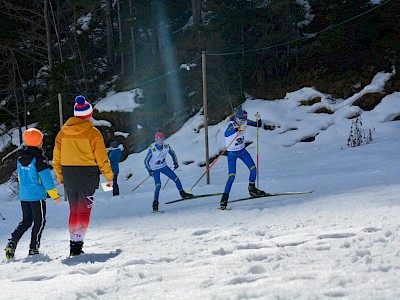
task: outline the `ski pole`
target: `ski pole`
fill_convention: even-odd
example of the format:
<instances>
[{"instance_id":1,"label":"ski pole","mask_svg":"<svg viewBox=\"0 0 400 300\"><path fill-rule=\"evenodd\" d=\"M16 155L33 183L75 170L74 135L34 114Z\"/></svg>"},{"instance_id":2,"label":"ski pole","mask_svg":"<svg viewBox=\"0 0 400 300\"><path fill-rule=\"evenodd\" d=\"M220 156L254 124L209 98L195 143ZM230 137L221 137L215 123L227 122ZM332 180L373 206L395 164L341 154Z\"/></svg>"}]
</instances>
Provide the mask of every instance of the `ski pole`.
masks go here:
<instances>
[{"instance_id":1,"label":"ski pole","mask_svg":"<svg viewBox=\"0 0 400 300\"><path fill-rule=\"evenodd\" d=\"M234 141L235 141L240 132L238 132L236 136L224 149L219 155L211 164L209 167L190 189L188 190L189 194L191 191L197 184L213 166L218 160L227 150L233 142Z\"/></svg>"},{"instance_id":2,"label":"ski pole","mask_svg":"<svg viewBox=\"0 0 400 300\"><path fill-rule=\"evenodd\" d=\"M0 214L0 215L2 219L2 220L6 220L5 219L1 213Z\"/></svg>"},{"instance_id":3,"label":"ski pole","mask_svg":"<svg viewBox=\"0 0 400 300\"><path fill-rule=\"evenodd\" d=\"M147 175L149 176L147 177L141 182L133 189L129 190L132 192L133 192L140 186L150 177L151 177L151 175Z\"/></svg>"},{"instance_id":4,"label":"ski pole","mask_svg":"<svg viewBox=\"0 0 400 300\"><path fill-rule=\"evenodd\" d=\"M165 184L162 188L162 190L164 190L170 179L169 176ZM177 169L175 168L172 170L174 171Z\"/></svg>"},{"instance_id":5,"label":"ski pole","mask_svg":"<svg viewBox=\"0 0 400 300\"><path fill-rule=\"evenodd\" d=\"M256 116L256 121L257 125L256 134L256 160L257 184L257 188L259 188L259 132L258 119L259 115L257 111Z\"/></svg>"},{"instance_id":6,"label":"ski pole","mask_svg":"<svg viewBox=\"0 0 400 300\"><path fill-rule=\"evenodd\" d=\"M165 184L162 188L162 190L164 190L170 179L169 176Z\"/></svg>"}]
</instances>

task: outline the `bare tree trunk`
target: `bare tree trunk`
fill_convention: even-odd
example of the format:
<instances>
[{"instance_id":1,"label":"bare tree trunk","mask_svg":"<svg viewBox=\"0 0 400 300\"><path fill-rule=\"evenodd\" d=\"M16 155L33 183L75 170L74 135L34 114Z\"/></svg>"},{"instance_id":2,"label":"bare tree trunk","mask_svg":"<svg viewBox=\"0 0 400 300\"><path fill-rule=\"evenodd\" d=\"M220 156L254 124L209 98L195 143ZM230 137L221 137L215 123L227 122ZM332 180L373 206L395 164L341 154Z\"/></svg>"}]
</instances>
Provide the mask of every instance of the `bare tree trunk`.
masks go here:
<instances>
[{"instance_id":1,"label":"bare tree trunk","mask_svg":"<svg viewBox=\"0 0 400 300\"><path fill-rule=\"evenodd\" d=\"M157 56L158 54L158 37L157 18L157 0L151 0L151 28L149 31L150 38L151 42L151 51L153 56Z\"/></svg>"},{"instance_id":2,"label":"bare tree trunk","mask_svg":"<svg viewBox=\"0 0 400 300\"><path fill-rule=\"evenodd\" d=\"M130 28L131 42L132 52L131 50L132 58L132 66L133 74L136 74L137 65L136 56L135 38L134 25L134 6L133 1L135 0L129 0L130 18Z\"/></svg>"},{"instance_id":3,"label":"bare tree trunk","mask_svg":"<svg viewBox=\"0 0 400 300\"><path fill-rule=\"evenodd\" d=\"M191 0L192 7L193 23L194 26L198 26L202 24L201 16L202 0Z\"/></svg>"},{"instance_id":4,"label":"bare tree trunk","mask_svg":"<svg viewBox=\"0 0 400 300\"><path fill-rule=\"evenodd\" d=\"M107 56L108 64L113 68L115 67L114 52L114 44L113 31L111 15L112 7L111 0L106 0L106 30L107 50Z\"/></svg>"},{"instance_id":5,"label":"bare tree trunk","mask_svg":"<svg viewBox=\"0 0 400 300\"><path fill-rule=\"evenodd\" d=\"M13 51L10 51L12 63L12 87L16 105L16 110L15 119L16 119L19 131L19 134L20 146L23 142L22 133L20 117L19 116L19 103L18 98L19 98L18 94L17 81L17 71L18 65Z\"/></svg>"},{"instance_id":6,"label":"bare tree trunk","mask_svg":"<svg viewBox=\"0 0 400 300\"><path fill-rule=\"evenodd\" d=\"M58 18L57 22L55 18L55 14L53 8L53 7L50 1L49 0L49 5L51 12L53 24L57 40L58 47L60 58L60 62L63 63L64 61L61 47L61 43L59 33L59 29L58 31L59 25L59 18Z\"/></svg>"},{"instance_id":7,"label":"bare tree trunk","mask_svg":"<svg viewBox=\"0 0 400 300\"><path fill-rule=\"evenodd\" d=\"M74 6L73 13L74 27L73 34L75 42L77 47L77 51L79 56L80 61L82 70L82 74L84 78L85 90L86 93L88 90L88 83L87 79L86 70L84 62L84 59L81 52L77 36L77 32L76 27L77 27L76 20L77 20L76 15L76 9Z\"/></svg>"},{"instance_id":8,"label":"bare tree trunk","mask_svg":"<svg viewBox=\"0 0 400 300\"><path fill-rule=\"evenodd\" d=\"M47 54L49 67L49 74L51 74L53 67L53 63L52 46L50 26L49 13L49 0L44 0L44 6L43 15L45 24L46 38ZM55 85L51 84L50 85L50 91L53 91Z\"/></svg>"},{"instance_id":9,"label":"bare tree trunk","mask_svg":"<svg viewBox=\"0 0 400 300\"><path fill-rule=\"evenodd\" d=\"M26 95L24 89L25 84L24 83L21 74L18 62L16 58L15 59L15 64L18 75L19 80L21 88L21 93L23 101L24 109L23 117L24 123L23 123L26 128L27 124L27 102Z\"/></svg>"},{"instance_id":10,"label":"bare tree trunk","mask_svg":"<svg viewBox=\"0 0 400 300\"><path fill-rule=\"evenodd\" d=\"M290 11L290 4L291 3L287 2L286 11L286 20L287 28L286 32L288 33L288 37L287 39L288 41L290 36L289 32L291 32L291 27L290 29L291 24L290 15L289 9ZM290 71L289 70L290 51L290 45L291 44L287 43L286 51L287 55L286 59L286 72Z\"/></svg>"},{"instance_id":11,"label":"bare tree trunk","mask_svg":"<svg viewBox=\"0 0 400 300\"><path fill-rule=\"evenodd\" d=\"M123 44L123 30L122 25L121 6L121 0L118 0L117 3L118 25L119 39L119 45L120 45L119 49L120 53L121 71L121 77L124 78L125 76L125 68L126 70L125 61L125 56Z\"/></svg>"}]
</instances>

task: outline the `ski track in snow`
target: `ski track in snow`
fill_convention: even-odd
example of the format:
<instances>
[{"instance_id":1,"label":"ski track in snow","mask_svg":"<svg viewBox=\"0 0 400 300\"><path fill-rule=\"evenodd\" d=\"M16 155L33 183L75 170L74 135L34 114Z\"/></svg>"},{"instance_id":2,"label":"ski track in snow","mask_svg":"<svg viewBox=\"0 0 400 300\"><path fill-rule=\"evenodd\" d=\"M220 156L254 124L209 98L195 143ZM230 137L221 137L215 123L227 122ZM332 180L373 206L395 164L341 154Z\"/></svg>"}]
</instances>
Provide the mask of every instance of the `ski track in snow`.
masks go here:
<instances>
[{"instance_id":1,"label":"ski track in snow","mask_svg":"<svg viewBox=\"0 0 400 300\"><path fill-rule=\"evenodd\" d=\"M367 299L376 294L384 300L386 290L391 290L391 295L399 295L399 289L395 283L400 267L400 253L397 243L400 221L395 228L390 227L391 221L400 213L395 198L378 208L373 203L384 194L391 195L399 191L399 184L389 189L355 193L351 196L358 204L351 210L347 210L349 194L324 197L313 195L298 195L289 197L306 198L300 211L296 205L273 206L246 210L237 205L233 211L211 211L211 207L201 208L196 212L196 220L192 224L190 216L193 212L171 210L166 214L161 215L145 214L132 222L124 218L112 220L112 228L97 222L92 227L96 232L96 241L88 238L87 254L74 258L67 258L66 248L57 253L58 242L53 247L51 241L57 233L52 229L48 229L45 241L47 254L41 254L37 257L18 258L12 262L1 261L2 276L15 286L14 291L7 289L3 279L0 284L3 296L9 298L28 281L32 298L44 299L40 290L50 290L55 281L54 292L45 297L68 299L128 299L127 290L133 299L203 299L231 299L234 294L236 299L269 299L268 294L280 295L281 299L303 298L311 294L318 299L332 298ZM57 284L69 284L68 291L57 292ZM121 231L116 237L112 232L118 227ZM157 222L146 230L148 222ZM97 254L91 254L93 247ZM171 218L177 221L171 224Z\"/></svg>"}]
</instances>

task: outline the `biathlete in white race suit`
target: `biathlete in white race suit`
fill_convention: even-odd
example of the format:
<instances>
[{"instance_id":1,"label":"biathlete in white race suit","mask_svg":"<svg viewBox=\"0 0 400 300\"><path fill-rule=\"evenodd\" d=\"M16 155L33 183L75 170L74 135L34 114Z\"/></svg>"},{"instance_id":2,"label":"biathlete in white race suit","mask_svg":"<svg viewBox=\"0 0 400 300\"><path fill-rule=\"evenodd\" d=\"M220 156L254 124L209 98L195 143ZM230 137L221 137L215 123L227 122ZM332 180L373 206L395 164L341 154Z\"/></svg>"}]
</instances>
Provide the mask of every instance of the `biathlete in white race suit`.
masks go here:
<instances>
[{"instance_id":1,"label":"biathlete in white race suit","mask_svg":"<svg viewBox=\"0 0 400 300\"><path fill-rule=\"evenodd\" d=\"M241 159L246 165L250 171L248 191L251 197L260 197L265 196L268 194L256 188L255 184L257 173L255 164L251 156L247 151L245 147L245 134L247 126L261 127L262 123L260 115L256 113L256 121L251 121L247 119L247 112L239 108L230 122L224 134L227 149L228 165L229 173L224 192L221 198L220 204L220 208L224 210L227 206L230 191L236 175L236 164L237 158Z\"/></svg>"},{"instance_id":2,"label":"biathlete in white race suit","mask_svg":"<svg viewBox=\"0 0 400 300\"><path fill-rule=\"evenodd\" d=\"M194 196L192 194L186 193L183 189L181 182L177 175L167 165L166 156L169 152L173 160L175 170L179 167L177 157L175 153L167 143L164 143L165 137L162 132L157 132L155 135L155 143L150 146L147 154L144 161L145 166L150 176L154 177L155 187L153 206L153 211L158 211L159 201L159 194L161 187L160 173L164 174L168 177L175 182L177 188L182 198L185 199L191 198Z\"/></svg>"}]
</instances>

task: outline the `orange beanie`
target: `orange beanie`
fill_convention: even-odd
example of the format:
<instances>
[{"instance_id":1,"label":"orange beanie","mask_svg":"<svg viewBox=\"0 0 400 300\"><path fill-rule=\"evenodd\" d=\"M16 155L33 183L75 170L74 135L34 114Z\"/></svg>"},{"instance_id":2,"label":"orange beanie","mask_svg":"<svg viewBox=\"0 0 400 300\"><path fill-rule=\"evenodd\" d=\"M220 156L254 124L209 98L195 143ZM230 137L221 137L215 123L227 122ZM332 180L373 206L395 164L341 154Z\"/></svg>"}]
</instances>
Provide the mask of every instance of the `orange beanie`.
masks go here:
<instances>
[{"instance_id":1,"label":"orange beanie","mask_svg":"<svg viewBox=\"0 0 400 300\"><path fill-rule=\"evenodd\" d=\"M23 137L26 145L29 146L37 147L42 141L43 137L43 135L41 131L35 128L30 128L26 130L25 130L23 134Z\"/></svg>"}]
</instances>

